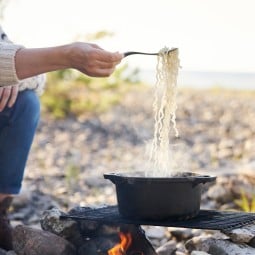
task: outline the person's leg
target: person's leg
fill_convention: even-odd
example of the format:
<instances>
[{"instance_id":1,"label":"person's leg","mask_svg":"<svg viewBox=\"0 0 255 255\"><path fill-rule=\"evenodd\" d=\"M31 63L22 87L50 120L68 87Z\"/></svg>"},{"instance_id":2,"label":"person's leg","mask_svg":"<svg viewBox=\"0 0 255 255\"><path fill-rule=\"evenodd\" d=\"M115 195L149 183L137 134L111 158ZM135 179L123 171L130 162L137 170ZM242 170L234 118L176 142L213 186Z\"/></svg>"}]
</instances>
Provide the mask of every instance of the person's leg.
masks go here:
<instances>
[{"instance_id":1,"label":"person's leg","mask_svg":"<svg viewBox=\"0 0 255 255\"><path fill-rule=\"evenodd\" d=\"M15 104L12 108L7 108L2 112L0 112L0 247L6 249L11 249L10 241L8 244L7 238L8 226L6 225L8 221L6 215L7 210L10 205L12 195L18 194L21 188L25 167L30 149L36 129L40 114L40 104L37 96L32 90L25 90L27 91L20 92Z\"/></svg>"},{"instance_id":2,"label":"person's leg","mask_svg":"<svg viewBox=\"0 0 255 255\"><path fill-rule=\"evenodd\" d=\"M18 194L21 188L24 170L37 125L40 114L40 104L37 95L31 90L27 90L20 93L14 106L6 109L0 114L0 194Z\"/></svg>"}]
</instances>

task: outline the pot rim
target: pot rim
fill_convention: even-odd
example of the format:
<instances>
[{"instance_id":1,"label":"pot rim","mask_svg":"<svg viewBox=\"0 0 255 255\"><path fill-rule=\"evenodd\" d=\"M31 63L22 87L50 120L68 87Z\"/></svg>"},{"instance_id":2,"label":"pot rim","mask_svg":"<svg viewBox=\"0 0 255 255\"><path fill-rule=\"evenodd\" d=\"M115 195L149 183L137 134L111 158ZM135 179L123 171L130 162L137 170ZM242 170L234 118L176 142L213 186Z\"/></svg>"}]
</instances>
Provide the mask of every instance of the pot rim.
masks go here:
<instances>
[{"instance_id":1,"label":"pot rim","mask_svg":"<svg viewBox=\"0 0 255 255\"><path fill-rule=\"evenodd\" d=\"M200 183L211 182L216 180L216 176L204 175L191 172L182 172L182 174L186 174L188 176L183 176L163 177L149 177L143 176L145 173L141 171L138 171L134 172L127 172L119 173L115 172L103 174L105 179L109 179L114 182L116 181L119 182L148 182L170 182L193 182ZM137 175L142 173L142 176Z\"/></svg>"}]
</instances>

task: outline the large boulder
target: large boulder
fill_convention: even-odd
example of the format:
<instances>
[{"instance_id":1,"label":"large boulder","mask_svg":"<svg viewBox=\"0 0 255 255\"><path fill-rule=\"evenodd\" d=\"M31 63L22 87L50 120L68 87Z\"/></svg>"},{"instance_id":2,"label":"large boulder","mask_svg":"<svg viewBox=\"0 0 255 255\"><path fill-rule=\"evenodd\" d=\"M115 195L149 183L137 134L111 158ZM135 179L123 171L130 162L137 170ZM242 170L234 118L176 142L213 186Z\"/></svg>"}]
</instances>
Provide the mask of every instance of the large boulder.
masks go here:
<instances>
[{"instance_id":1,"label":"large boulder","mask_svg":"<svg viewBox=\"0 0 255 255\"><path fill-rule=\"evenodd\" d=\"M48 255L76 255L76 250L74 246L66 240L50 232L32 228L27 226L19 225L14 228L13 235L13 242L14 250L17 254L22 255L37 255L41 254Z\"/></svg>"}]
</instances>

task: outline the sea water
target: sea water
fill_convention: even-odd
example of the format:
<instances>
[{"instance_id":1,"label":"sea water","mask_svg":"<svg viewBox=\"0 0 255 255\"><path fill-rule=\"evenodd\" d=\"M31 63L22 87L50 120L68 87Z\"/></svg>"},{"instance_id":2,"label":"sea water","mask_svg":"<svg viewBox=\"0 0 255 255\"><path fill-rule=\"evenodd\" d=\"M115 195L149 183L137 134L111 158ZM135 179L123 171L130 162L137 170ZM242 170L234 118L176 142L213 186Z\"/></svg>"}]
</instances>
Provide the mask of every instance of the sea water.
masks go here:
<instances>
[{"instance_id":1,"label":"sea water","mask_svg":"<svg viewBox=\"0 0 255 255\"><path fill-rule=\"evenodd\" d=\"M218 87L233 89L255 90L255 73L233 72L217 72L195 71L188 71L180 70L178 78L178 86L183 87L203 88ZM140 70L140 80L150 84L155 84L156 80L155 74L155 70L151 70Z\"/></svg>"}]
</instances>

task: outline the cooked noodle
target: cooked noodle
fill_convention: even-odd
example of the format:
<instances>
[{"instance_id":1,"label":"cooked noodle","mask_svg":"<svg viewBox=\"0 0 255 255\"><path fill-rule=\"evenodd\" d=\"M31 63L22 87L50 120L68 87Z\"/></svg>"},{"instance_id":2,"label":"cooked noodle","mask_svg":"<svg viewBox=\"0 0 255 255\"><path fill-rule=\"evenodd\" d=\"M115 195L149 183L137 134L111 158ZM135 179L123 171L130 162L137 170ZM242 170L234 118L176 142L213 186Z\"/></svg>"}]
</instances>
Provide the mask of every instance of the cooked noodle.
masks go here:
<instances>
[{"instance_id":1,"label":"cooked noodle","mask_svg":"<svg viewBox=\"0 0 255 255\"><path fill-rule=\"evenodd\" d=\"M176 101L177 89L177 79L179 67L178 49L169 52L169 49L165 47L159 51L158 59L157 64L157 81L156 81L153 106L155 122L154 130L154 134L150 156L150 160L153 164L152 176L167 176L170 174L172 163L172 159L170 153L170 135L171 127L174 131L176 136L178 136L178 131L176 125L176 114L177 105Z\"/></svg>"}]
</instances>

